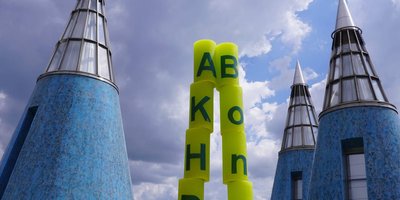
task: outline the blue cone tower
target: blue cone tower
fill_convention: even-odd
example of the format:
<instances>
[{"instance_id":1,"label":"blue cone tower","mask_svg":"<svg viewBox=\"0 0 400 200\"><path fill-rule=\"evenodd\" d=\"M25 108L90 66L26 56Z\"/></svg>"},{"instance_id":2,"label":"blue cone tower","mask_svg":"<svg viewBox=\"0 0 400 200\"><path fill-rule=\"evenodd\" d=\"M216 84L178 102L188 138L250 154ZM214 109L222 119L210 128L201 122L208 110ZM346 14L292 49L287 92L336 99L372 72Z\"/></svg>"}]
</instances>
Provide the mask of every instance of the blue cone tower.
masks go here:
<instances>
[{"instance_id":1,"label":"blue cone tower","mask_svg":"<svg viewBox=\"0 0 400 200\"><path fill-rule=\"evenodd\" d=\"M297 62L290 98L286 124L277 166L272 193L271 200L307 199L309 184L311 176L311 171L318 127L314 106L313 106L308 88L304 80L299 62Z\"/></svg>"},{"instance_id":2,"label":"blue cone tower","mask_svg":"<svg viewBox=\"0 0 400 200\"><path fill-rule=\"evenodd\" d=\"M329 75L327 81L323 111L320 115L318 143L316 147L310 187L309 199L315 200L320 199L400 199L400 125L396 107L389 103L373 65L361 34L361 29L355 26L345 0L339 0L336 28L332 35L333 41Z\"/></svg>"},{"instance_id":3,"label":"blue cone tower","mask_svg":"<svg viewBox=\"0 0 400 200\"><path fill-rule=\"evenodd\" d=\"M64 33L57 44L54 52L46 71L38 78L36 86L30 98L29 102L17 127L0 164L0 199L132 199L131 181L120 109L118 89L114 81L111 57L110 45L104 8L106 0L78 0Z\"/></svg>"}]
</instances>

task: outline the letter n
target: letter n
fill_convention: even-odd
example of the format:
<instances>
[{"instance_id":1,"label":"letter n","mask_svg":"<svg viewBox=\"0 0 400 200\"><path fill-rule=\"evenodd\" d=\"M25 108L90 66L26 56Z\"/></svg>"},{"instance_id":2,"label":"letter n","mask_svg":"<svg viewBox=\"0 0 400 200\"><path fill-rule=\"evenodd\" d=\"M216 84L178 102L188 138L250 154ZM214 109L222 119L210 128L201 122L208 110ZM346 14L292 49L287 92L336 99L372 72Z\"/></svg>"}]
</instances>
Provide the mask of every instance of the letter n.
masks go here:
<instances>
[{"instance_id":1,"label":"letter n","mask_svg":"<svg viewBox=\"0 0 400 200\"><path fill-rule=\"evenodd\" d=\"M231 173L233 174L237 174L237 162L240 160L242 160L243 164L243 172L244 170L243 174L246 175L247 175L247 160L245 156L243 155L239 155L233 154L231 158L232 160L232 167L231 165L232 170Z\"/></svg>"}]
</instances>

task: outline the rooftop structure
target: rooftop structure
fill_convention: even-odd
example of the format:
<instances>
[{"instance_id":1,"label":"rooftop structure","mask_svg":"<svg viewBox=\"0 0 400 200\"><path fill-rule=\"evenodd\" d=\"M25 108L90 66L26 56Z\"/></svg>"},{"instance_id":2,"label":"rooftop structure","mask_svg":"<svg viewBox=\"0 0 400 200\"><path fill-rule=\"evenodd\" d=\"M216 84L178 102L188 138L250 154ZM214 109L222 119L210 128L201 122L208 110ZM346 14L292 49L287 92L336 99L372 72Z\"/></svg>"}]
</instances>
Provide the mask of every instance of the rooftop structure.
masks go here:
<instances>
[{"instance_id":1,"label":"rooftop structure","mask_svg":"<svg viewBox=\"0 0 400 200\"><path fill-rule=\"evenodd\" d=\"M329 74L327 80L323 110L320 115L318 142L315 150L309 194L309 199L400 199L400 156L400 122L395 106L389 103L365 45L360 27L355 26L345 0L339 0L336 28L332 35L333 40Z\"/></svg>"},{"instance_id":2,"label":"rooftop structure","mask_svg":"<svg viewBox=\"0 0 400 200\"><path fill-rule=\"evenodd\" d=\"M0 199L133 199L130 174L117 87L114 82L111 61L110 42L108 38L107 25L104 8L105 0L78 0L64 33L58 43L44 74L40 75L25 110L0 163Z\"/></svg>"},{"instance_id":3,"label":"rooftop structure","mask_svg":"<svg viewBox=\"0 0 400 200\"><path fill-rule=\"evenodd\" d=\"M336 29L332 35L333 40L329 74L326 87L324 104L322 114L337 109L350 106L361 106L365 105L386 106L395 109L395 107L389 103L381 84L381 82L376 72L368 52L365 46L365 43L361 35L361 29L355 26L349 11L347 4L344 0L340 0L339 3Z\"/></svg>"},{"instance_id":4,"label":"rooftop structure","mask_svg":"<svg viewBox=\"0 0 400 200\"><path fill-rule=\"evenodd\" d=\"M284 134L274 181L273 189L271 198L272 200L291 199L307 199L308 195L308 187L311 176L311 168L316 140L318 124L314 107L312 103L309 91L304 79L299 61L298 61L296 66L290 99L287 117L286 126L284 130Z\"/></svg>"}]
</instances>

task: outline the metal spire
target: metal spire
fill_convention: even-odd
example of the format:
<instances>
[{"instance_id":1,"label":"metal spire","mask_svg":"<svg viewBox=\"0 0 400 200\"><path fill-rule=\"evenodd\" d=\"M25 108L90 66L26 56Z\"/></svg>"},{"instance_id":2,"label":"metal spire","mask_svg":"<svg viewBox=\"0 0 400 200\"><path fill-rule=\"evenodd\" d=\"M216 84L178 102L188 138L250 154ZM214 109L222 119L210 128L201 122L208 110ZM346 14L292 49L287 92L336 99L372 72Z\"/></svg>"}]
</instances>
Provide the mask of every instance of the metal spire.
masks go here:
<instances>
[{"instance_id":1,"label":"metal spire","mask_svg":"<svg viewBox=\"0 0 400 200\"><path fill-rule=\"evenodd\" d=\"M346 107L363 106L367 105L372 106L381 106L388 107L395 109L393 105L389 103L382 86L379 77L376 72L362 37L361 29L355 26L352 19L345 0L339 0L338 19L336 29L332 35L333 40L331 57L330 62L330 68L327 81L323 110L320 116L328 112Z\"/></svg>"},{"instance_id":2,"label":"metal spire","mask_svg":"<svg viewBox=\"0 0 400 200\"><path fill-rule=\"evenodd\" d=\"M300 84L304 84L305 86L305 83L301 68L299 60L297 60L296 69L295 67L295 72L294 76L293 85Z\"/></svg>"},{"instance_id":3,"label":"metal spire","mask_svg":"<svg viewBox=\"0 0 400 200\"><path fill-rule=\"evenodd\" d=\"M355 26L346 1L347 0L339 0L338 10L337 13L336 30L346 27L353 27Z\"/></svg>"},{"instance_id":4,"label":"metal spire","mask_svg":"<svg viewBox=\"0 0 400 200\"><path fill-rule=\"evenodd\" d=\"M315 146L317 135L318 123L316 117L315 109L312 103L310 94L307 86L304 80L299 62L297 62L293 85L292 84L288 111L286 125L282 142L282 146L281 151L296 149L313 149Z\"/></svg>"}]
</instances>

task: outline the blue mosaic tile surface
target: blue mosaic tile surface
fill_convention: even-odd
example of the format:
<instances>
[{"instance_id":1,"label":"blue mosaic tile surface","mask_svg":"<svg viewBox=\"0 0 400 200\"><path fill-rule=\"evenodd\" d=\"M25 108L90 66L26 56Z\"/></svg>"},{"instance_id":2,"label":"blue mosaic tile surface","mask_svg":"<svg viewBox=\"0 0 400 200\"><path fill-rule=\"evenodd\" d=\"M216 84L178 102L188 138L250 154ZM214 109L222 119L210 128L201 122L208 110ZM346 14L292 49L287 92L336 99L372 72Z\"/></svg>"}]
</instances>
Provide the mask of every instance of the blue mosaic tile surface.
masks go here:
<instances>
[{"instance_id":1,"label":"blue mosaic tile surface","mask_svg":"<svg viewBox=\"0 0 400 200\"><path fill-rule=\"evenodd\" d=\"M276 171L272 193L271 200L292 200L292 172L302 171L303 189L303 199L308 199L308 186L310 181L311 175L312 163L314 154L314 150L296 150L286 151L280 154L279 157Z\"/></svg>"},{"instance_id":2,"label":"blue mosaic tile surface","mask_svg":"<svg viewBox=\"0 0 400 200\"><path fill-rule=\"evenodd\" d=\"M104 82L83 76L71 75L53 75L42 78L38 81L27 107L38 106L37 112L20 153L4 194L3 199L133 199L126 147L120 110L119 97L115 88ZM21 125L14 132L18 133Z\"/></svg>"},{"instance_id":3,"label":"blue mosaic tile surface","mask_svg":"<svg viewBox=\"0 0 400 200\"><path fill-rule=\"evenodd\" d=\"M399 119L397 113L389 108L379 107L354 107L339 110L329 113L321 117L319 127L318 139L311 180L309 197L314 200L325 199L345 199L346 195L345 188L345 171L341 141L345 139L363 137L367 179L368 195L369 199L400 199L400 128Z\"/></svg>"}]
</instances>

